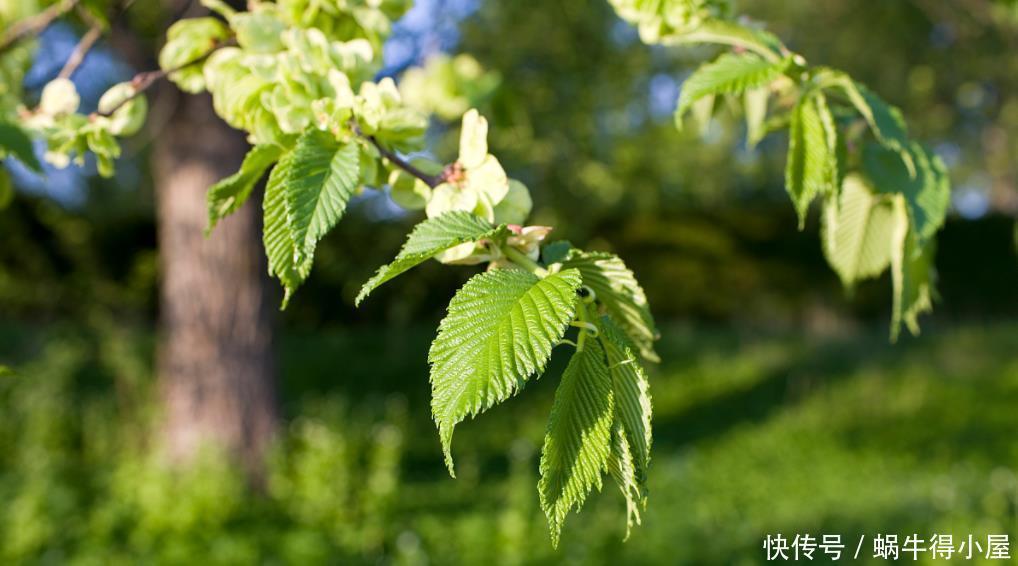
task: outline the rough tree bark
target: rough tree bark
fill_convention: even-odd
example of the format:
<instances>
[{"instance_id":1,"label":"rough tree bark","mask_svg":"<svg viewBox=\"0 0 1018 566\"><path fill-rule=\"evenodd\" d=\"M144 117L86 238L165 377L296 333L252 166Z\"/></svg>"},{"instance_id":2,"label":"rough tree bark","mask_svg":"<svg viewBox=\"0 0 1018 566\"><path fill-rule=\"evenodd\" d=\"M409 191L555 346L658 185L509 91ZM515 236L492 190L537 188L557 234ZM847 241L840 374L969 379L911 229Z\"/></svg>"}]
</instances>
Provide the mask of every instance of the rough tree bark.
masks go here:
<instances>
[{"instance_id":1,"label":"rough tree bark","mask_svg":"<svg viewBox=\"0 0 1018 566\"><path fill-rule=\"evenodd\" d=\"M278 426L272 347L274 310L268 300L269 289L260 242L261 223L257 197L219 224L208 239L203 235L207 219L205 196L208 186L237 170L247 147L241 133L232 130L214 115L208 96L183 96L166 129L159 134L155 156L158 234L161 263L160 328L157 368L163 404L162 434L165 447L174 462L185 462L206 444L225 449L238 458L257 481L265 452Z\"/></svg>"}]
</instances>

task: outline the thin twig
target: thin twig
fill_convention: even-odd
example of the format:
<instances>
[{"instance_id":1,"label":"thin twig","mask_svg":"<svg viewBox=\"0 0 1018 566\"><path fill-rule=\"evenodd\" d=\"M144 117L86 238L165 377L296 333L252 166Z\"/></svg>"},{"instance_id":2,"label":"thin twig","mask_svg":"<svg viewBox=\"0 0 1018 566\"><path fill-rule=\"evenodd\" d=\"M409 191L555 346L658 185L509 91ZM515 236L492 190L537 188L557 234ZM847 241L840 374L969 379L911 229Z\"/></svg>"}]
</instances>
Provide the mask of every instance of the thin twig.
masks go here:
<instances>
[{"instance_id":1,"label":"thin twig","mask_svg":"<svg viewBox=\"0 0 1018 566\"><path fill-rule=\"evenodd\" d=\"M102 35L102 27L93 24L82 37L74 49L58 75L58 78L69 79L81 64L90 50Z\"/></svg>"},{"instance_id":2,"label":"thin twig","mask_svg":"<svg viewBox=\"0 0 1018 566\"><path fill-rule=\"evenodd\" d=\"M36 35L49 26L52 22L76 7L80 0L63 0L62 2L52 5L38 14L24 19L11 26L4 34L0 42L0 54L19 41L29 36Z\"/></svg>"},{"instance_id":3,"label":"thin twig","mask_svg":"<svg viewBox=\"0 0 1018 566\"><path fill-rule=\"evenodd\" d=\"M399 156L394 152L384 147L374 136L364 134L355 120L351 120L350 125L354 133L370 142L379 152L385 158L404 171L426 183L429 187L434 188L443 183L445 179L443 174L437 175L429 175Z\"/></svg>"},{"instance_id":4,"label":"thin twig","mask_svg":"<svg viewBox=\"0 0 1018 566\"><path fill-rule=\"evenodd\" d=\"M233 39L221 42L218 42L210 49L199 57L170 69L149 71L136 74L130 82L134 88L134 92L129 96L125 98L112 108L105 112L97 112L96 115L100 116L109 117L127 103L142 94L151 87L158 81L172 74L180 71L190 66L202 63L208 59L211 55L221 48L235 44Z\"/></svg>"},{"instance_id":5,"label":"thin twig","mask_svg":"<svg viewBox=\"0 0 1018 566\"><path fill-rule=\"evenodd\" d=\"M411 175L425 182L429 187L434 188L442 184L443 180L442 175L430 175L422 171L393 152L382 146L374 136L366 136L366 139L375 146L382 155L398 167L402 169Z\"/></svg>"},{"instance_id":6,"label":"thin twig","mask_svg":"<svg viewBox=\"0 0 1018 566\"><path fill-rule=\"evenodd\" d=\"M95 17L87 10L78 5L77 13L89 26L89 30L84 34L58 75L61 78L69 79L82 63L89 52L101 36L103 32L117 24L136 0L122 0L112 16L108 20L108 25Z\"/></svg>"}]
</instances>

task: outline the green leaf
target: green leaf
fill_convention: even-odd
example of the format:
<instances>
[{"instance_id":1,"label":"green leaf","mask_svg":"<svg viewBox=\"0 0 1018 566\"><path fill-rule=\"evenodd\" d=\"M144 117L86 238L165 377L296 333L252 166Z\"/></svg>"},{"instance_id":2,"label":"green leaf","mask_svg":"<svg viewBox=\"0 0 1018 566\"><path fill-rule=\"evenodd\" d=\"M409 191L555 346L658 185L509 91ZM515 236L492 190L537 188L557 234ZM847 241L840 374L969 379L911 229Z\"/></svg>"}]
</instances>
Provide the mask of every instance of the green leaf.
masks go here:
<instances>
[{"instance_id":1,"label":"green leaf","mask_svg":"<svg viewBox=\"0 0 1018 566\"><path fill-rule=\"evenodd\" d=\"M832 194L836 193L837 159L836 132L832 137L833 120L822 93L815 92L802 96L793 112L791 118L789 147L786 168L786 189L790 196L799 218L799 228L803 230L809 206L815 197L824 194Z\"/></svg>"},{"instance_id":2,"label":"green leaf","mask_svg":"<svg viewBox=\"0 0 1018 566\"><path fill-rule=\"evenodd\" d=\"M0 365L0 377L4 377L13 376L15 375L15 372L6 366Z\"/></svg>"},{"instance_id":3,"label":"green leaf","mask_svg":"<svg viewBox=\"0 0 1018 566\"><path fill-rule=\"evenodd\" d=\"M602 317L599 322L599 340L605 352L605 359L611 374L615 419L613 434L612 452L608 468L626 501L627 509L627 539L633 524L640 524L640 511L645 508L647 497L647 479L652 438L651 429L651 401L649 393L649 384L643 369L628 345L624 333L610 317Z\"/></svg>"},{"instance_id":4,"label":"green leaf","mask_svg":"<svg viewBox=\"0 0 1018 566\"><path fill-rule=\"evenodd\" d=\"M570 252L573 248L572 244L567 240L558 240L543 247L541 251L541 258L544 263L549 266L555 263L560 263L566 261Z\"/></svg>"},{"instance_id":5,"label":"green leaf","mask_svg":"<svg viewBox=\"0 0 1018 566\"><path fill-rule=\"evenodd\" d=\"M766 86L747 90L744 95L744 104L747 133L747 144L749 148L754 148L767 133L765 124L770 94L769 90Z\"/></svg>"},{"instance_id":6,"label":"green leaf","mask_svg":"<svg viewBox=\"0 0 1018 566\"><path fill-rule=\"evenodd\" d=\"M312 263L312 257L302 257L293 233L288 222L286 200L286 186L293 172L293 151L286 152L270 173L263 201L264 218L263 223L263 241L267 256L269 273L280 280L285 290L282 307L285 308L292 294L306 278L310 271Z\"/></svg>"},{"instance_id":7,"label":"green leaf","mask_svg":"<svg viewBox=\"0 0 1018 566\"><path fill-rule=\"evenodd\" d=\"M709 132L711 121L714 111L716 96L712 94L701 97L692 104L692 111L693 121L697 128L698 134L702 137L706 137ZM675 124L677 129L682 130L683 126L680 114L675 113Z\"/></svg>"},{"instance_id":8,"label":"green leaf","mask_svg":"<svg viewBox=\"0 0 1018 566\"><path fill-rule=\"evenodd\" d=\"M610 474L615 481L626 502L627 516L627 526L624 540L628 540L633 525L641 525L641 512L645 507L646 498L644 490L637 479L636 475L634 458L625 433L620 423L616 420L612 429L612 439L611 452L607 467Z\"/></svg>"},{"instance_id":9,"label":"green leaf","mask_svg":"<svg viewBox=\"0 0 1018 566\"><path fill-rule=\"evenodd\" d=\"M238 172L218 182L210 188L207 194L208 212L208 226L206 230L206 236L212 231L220 220L233 213L241 207L249 197L254 187L264 174L280 157L283 151L281 147L274 145L259 145L251 149L245 157Z\"/></svg>"},{"instance_id":10,"label":"green leaf","mask_svg":"<svg viewBox=\"0 0 1018 566\"><path fill-rule=\"evenodd\" d=\"M817 83L823 88L833 88L840 89L867 122L878 141L886 147L895 151L904 152L910 144L905 121L899 109L887 103L864 85L855 81L844 72L828 68L821 68L816 73Z\"/></svg>"},{"instance_id":11,"label":"green leaf","mask_svg":"<svg viewBox=\"0 0 1018 566\"><path fill-rule=\"evenodd\" d=\"M916 234L909 226L907 208L904 197L898 195L894 200L894 213L897 220L895 234L893 239L891 257L893 290L894 294L890 337L892 342L897 340L903 322L913 335L919 335L918 315L932 311L932 300L935 292L933 286L933 257L935 252L934 241L928 240L924 246L920 246Z\"/></svg>"},{"instance_id":12,"label":"green leaf","mask_svg":"<svg viewBox=\"0 0 1018 566\"><path fill-rule=\"evenodd\" d=\"M27 133L16 125L4 122L0 122L0 155L9 154L15 157L29 168L37 172L42 172L42 168L35 154L31 139Z\"/></svg>"},{"instance_id":13,"label":"green leaf","mask_svg":"<svg viewBox=\"0 0 1018 566\"><path fill-rule=\"evenodd\" d=\"M698 28L667 36L661 38L661 43L667 45L700 44L719 44L748 50L770 61L777 62L783 58L784 47L776 37L768 32L750 28L735 23L714 19L703 22Z\"/></svg>"},{"instance_id":14,"label":"green leaf","mask_svg":"<svg viewBox=\"0 0 1018 566\"><path fill-rule=\"evenodd\" d=\"M577 270L565 270L542 279L528 272L516 269L500 269L480 274L470 279L452 300L430 352L433 416L438 426L449 472L454 476L451 443L455 425L468 416L474 416L514 395L531 376L542 372L553 348L562 338L575 313L577 290L582 282Z\"/></svg>"},{"instance_id":15,"label":"green leaf","mask_svg":"<svg viewBox=\"0 0 1018 566\"><path fill-rule=\"evenodd\" d=\"M461 244L487 239L503 239L508 233L504 227L495 227L485 220L470 213L459 211L451 211L434 218L426 219L415 227L394 261L380 268L374 277L364 284L354 304L358 305L377 287L441 252Z\"/></svg>"},{"instance_id":16,"label":"green leaf","mask_svg":"<svg viewBox=\"0 0 1018 566\"><path fill-rule=\"evenodd\" d=\"M538 487L541 506L548 519L553 545L557 546L562 526L567 515L574 507L579 508L593 488L601 489L602 475L608 468L612 441L611 429L614 418L614 399L610 374L605 358L605 353L599 341L589 340L582 351L575 352L557 389L542 451Z\"/></svg>"},{"instance_id":17,"label":"green leaf","mask_svg":"<svg viewBox=\"0 0 1018 566\"><path fill-rule=\"evenodd\" d=\"M457 211L472 212L478 205L478 196L476 192L463 190L449 183L442 183L432 190L431 197L426 206L426 214L430 217L437 217L451 211Z\"/></svg>"},{"instance_id":18,"label":"green leaf","mask_svg":"<svg viewBox=\"0 0 1018 566\"><path fill-rule=\"evenodd\" d=\"M290 170L285 183L286 205L289 225L301 259L312 257L318 241L330 231L344 214L347 204L359 185L359 148L354 142L340 145L330 133L312 129L298 139L292 153Z\"/></svg>"},{"instance_id":19,"label":"green leaf","mask_svg":"<svg viewBox=\"0 0 1018 566\"><path fill-rule=\"evenodd\" d=\"M864 179L857 175L848 175L836 203L831 196L824 208L822 238L825 256L846 287L850 287L857 281L879 275L888 267L891 259L891 242L897 228L891 200L874 192Z\"/></svg>"},{"instance_id":20,"label":"green leaf","mask_svg":"<svg viewBox=\"0 0 1018 566\"><path fill-rule=\"evenodd\" d=\"M950 203L950 182L945 166L939 157L930 153L918 143L912 143L903 152L909 156L908 161L914 164L914 175L910 173L906 163L900 156L902 152L892 151L871 143L864 148L863 155L864 169L878 191L890 194L902 194L905 198L909 219L916 234L918 245L922 246L943 226Z\"/></svg>"},{"instance_id":21,"label":"green leaf","mask_svg":"<svg viewBox=\"0 0 1018 566\"><path fill-rule=\"evenodd\" d=\"M694 103L704 97L726 94L741 94L748 89L753 89L768 84L781 75L787 65L785 61L772 62L750 53L735 54L726 52L713 62L702 66L683 82L675 119L679 124L681 119Z\"/></svg>"},{"instance_id":22,"label":"green leaf","mask_svg":"<svg viewBox=\"0 0 1018 566\"><path fill-rule=\"evenodd\" d=\"M230 36L230 31L225 24L213 17L179 19L166 32L166 42L160 51L158 58L160 68L164 71L173 71L167 77L185 92L196 93L205 90L206 84L203 72L204 64L197 62L217 44Z\"/></svg>"},{"instance_id":23,"label":"green leaf","mask_svg":"<svg viewBox=\"0 0 1018 566\"><path fill-rule=\"evenodd\" d=\"M100 114L109 116L106 123L107 130L113 135L124 137L133 135L139 131L144 124L148 109L147 99L139 93L137 87L130 82L122 82L111 87L99 98L97 110Z\"/></svg>"},{"instance_id":24,"label":"green leaf","mask_svg":"<svg viewBox=\"0 0 1018 566\"><path fill-rule=\"evenodd\" d=\"M254 3L252 11L241 12L233 14L228 20L236 35L238 45L249 53L269 54L281 51L284 47L281 37L286 30L286 25L276 17L275 11Z\"/></svg>"},{"instance_id":25,"label":"green leaf","mask_svg":"<svg viewBox=\"0 0 1018 566\"><path fill-rule=\"evenodd\" d=\"M533 202L529 191L523 183L514 179L510 179L507 192L502 200L496 204L493 211L495 223L506 224L524 225L533 207Z\"/></svg>"},{"instance_id":26,"label":"green leaf","mask_svg":"<svg viewBox=\"0 0 1018 566\"><path fill-rule=\"evenodd\" d=\"M597 301L604 306L609 315L617 322L642 356L648 360L656 362L660 360L652 345L659 336L644 291L637 281L632 271L628 269L623 261L614 254L599 252L585 252L573 249L563 263L563 269L575 268L581 273L584 285L588 287L595 293Z\"/></svg>"},{"instance_id":27,"label":"green leaf","mask_svg":"<svg viewBox=\"0 0 1018 566\"><path fill-rule=\"evenodd\" d=\"M615 400L615 413L624 430L627 442L632 454L635 478L642 491L646 489L646 484L652 438L651 421L652 408L648 381L644 371L628 343L624 332L611 317L602 317L599 322L599 340L604 350L612 381L612 388Z\"/></svg>"}]
</instances>

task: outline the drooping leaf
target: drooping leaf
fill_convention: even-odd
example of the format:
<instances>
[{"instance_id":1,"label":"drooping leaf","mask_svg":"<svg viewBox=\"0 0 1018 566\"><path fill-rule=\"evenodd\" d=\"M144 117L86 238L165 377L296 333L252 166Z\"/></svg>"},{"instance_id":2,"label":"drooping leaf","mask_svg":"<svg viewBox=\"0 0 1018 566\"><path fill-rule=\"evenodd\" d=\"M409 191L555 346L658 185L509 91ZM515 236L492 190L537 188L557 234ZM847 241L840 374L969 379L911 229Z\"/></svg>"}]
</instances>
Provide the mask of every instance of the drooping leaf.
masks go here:
<instances>
[{"instance_id":1,"label":"drooping leaf","mask_svg":"<svg viewBox=\"0 0 1018 566\"><path fill-rule=\"evenodd\" d=\"M254 187L264 174L280 157L283 151L281 147L274 145L259 145L251 149L245 157L238 172L218 182L210 188L207 194L208 212L208 226L205 233L210 234L219 221L237 210L246 202Z\"/></svg>"},{"instance_id":2,"label":"drooping leaf","mask_svg":"<svg viewBox=\"0 0 1018 566\"><path fill-rule=\"evenodd\" d=\"M604 350L611 377L616 417L622 426L633 461L635 480L641 491L645 493L652 438L651 421L652 408L648 381L643 369L627 342L624 332L611 317L602 317L598 323L599 333L599 340Z\"/></svg>"},{"instance_id":3,"label":"drooping leaf","mask_svg":"<svg viewBox=\"0 0 1018 566\"><path fill-rule=\"evenodd\" d=\"M839 153L842 149L836 122L828 104L826 96L819 93L815 96L815 102L825 138L828 164L826 186L820 190L822 195L836 195L840 186L841 175L839 161Z\"/></svg>"},{"instance_id":4,"label":"drooping leaf","mask_svg":"<svg viewBox=\"0 0 1018 566\"><path fill-rule=\"evenodd\" d=\"M888 267L891 259L891 242L896 230L896 221L891 200L874 192L864 179L857 175L848 175L843 185L836 204L831 197L824 208L822 235L824 252L828 261L837 273L846 287L850 287L857 281L879 275Z\"/></svg>"},{"instance_id":5,"label":"drooping leaf","mask_svg":"<svg viewBox=\"0 0 1018 566\"><path fill-rule=\"evenodd\" d=\"M691 106L693 121L697 128L697 133L702 137L706 137L709 133L711 122L715 108L716 96L711 94L700 98L695 102ZM683 126L682 121L682 116L676 112L675 119L676 128L681 130Z\"/></svg>"},{"instance_id":6,"label":"drooping leaf","mask_svg":"<svg viewBox=\"0 0 1018 566\"><path fill-rule=\"evenodd\" d=\"M589 340L582 351L575 352L557 389L542 451L538 487L541 506L548 520L553 545L557 546L562 525L570 510L580 507L592 489L602 487L602 474L607 470L611 453L611 430L614 417L614 401L610 374L605 358L605 353L599 341Z\"/></svg>"},{"instance_id":7,"label":"drooping leaf","mask_svg":"<svg viewBox=\"0 0 1018 566\"><path fill-rule=\"evenodd\" d=\"M713 62L702 66L683 82L676 112L676 123L681 125L681 119L694 103L704 97L726 94L741 94L748 89L753 89L770 83L782 73L787 65L782 61L772 62L750 53L735 54L726 52Z\"/></svg>"},{"instance_id":8,"label":"drooping leaf","mask_svg":"<svg viewBox=\"0 0 1018 566\"><path fill-rule=\"evenodd\" d=\"M824 88L835 88L841 90L868 124L879 142L889 149L904 153L910 144L906 124L900 110L886 102L864 85L857 82L843 72L828 68L821 68L816 73L817 83ZM912 164L906 163L910 168Z\"/></svg>"},{"instance_id":9,"label":"drooping leaf","mask_svg":"<svg viewBox=\"0 0 1018 566\"><path fill-rule=\"evenodd\" d=\"M34 171L41 172L42 168L35 154L30 137L26 132L16 125L4 122L0 122L0 155L9 154L15 157L25 165Z\"/></svg>"},{"instance_id":10,"label":"drooping leaf","mask_svg":"<svg viewBox=\"0 0 1018 566\"><path fill-rule=\"evenodd\" d=\"M318 241L330 231L344 214L347 204L359 185L359 147L354 143L339 144L331 133L312 128L298 139L291 155L291 164L285 184L286 204L288 221L301 261L312 256Z\"/></svg>"},{"instance_id":11,"label":"drooping leaf","mask_svg":"<svg viewBox=\"0 0 1018 566\"><path fill-rule=\"evenodd\" d=\"M263 241L268 262L269 273L279 279L285 291L282 307L285 308L292 294L311 271L312 257L300 257L300 252L287 218L286 195L286 185L292 173L293 165L293 150L284 154L271 172L266 187L263 203L264 218L263 223Z\"/></svg>"},{"instance_id":12,"label":"drooping leaf","mask_svg":"<svg viewBox=\"0 0 1018 566\"><path fill-rule=\"evenodd\" d=\"M431 375L433 416L438 426L448 468L454 476L451 445L455 425L469 416L473 416L507 399L520 389L531 376L542 372L553 348L561 339L575 312L576 292L582 280L577 270L564 270L541 279L531 273L516 269L500 269L480 274L470 279L452 300L429 352Z\"/></svg>"},{"instance_id":13,"label":"drooping leaf","mask_svg":"<svg viewBox=\"0 0 1018 566\"><path fill-rule=\"evenodd\" d=\"M837 175L837 147L831 145L832 137L828 125L834 123L822 93L815 92L803 96L792 113L790 129L790 138L786 171L786 189L790 196L799 218L800 230L804 227L809 206L816 197L823 194L832 194L836 192L835 182Z\"/></svg>"},{"instance_id":14,"label":"drooping leaf","mask_svg":"<svg viewBox=\"0 0 1018 566\"><path fill-rule=\"evenodd\" d=\"M909 226L907 208L904 197L899 195L894 197L894 212L896 219L896 229L892 243L891 262L893 290L894 294L890 336L892 342L897 340L903 322L913 335L919 335L918 315L932 311L932 300L935 292L933 286L934 269L933 265L934 243L931 239L923 246L919 246L917 236Z\"/></svg>"},{"instance_id":15,"label":"drooping leaf","mask_svg":"<svg viewBox=\"0 0 1018 566\"><path fill-rule=\"evenodd\" d=\"M611 452L608 464L608 470L626 501L627 519L626 532L624 540L628 539L633 526L641 524L641 512L645 507L646 496L636 477L634 458L625 433L620 423L616 420L612 428L612 439Z\"/></svg>"},{"instance_id":16,"label":"drooping leaf","mask_svg":"<svg viewBox=\"0 0 1018 566\"><path fill-rule=\"evenodd\" d=\"M747 144L749 148L753 148L766 134L765 124L770 93L769 89L765 87L757 87L759 88L748 89L744 95L744 108L747 132Z\"/></svg>"},{"instance_id":17,"label":"drooping leaf","mask_svg":"<svg viewBox=\"0 0 1018 566\"><path fill-rule=\"evenodd\" d=\"M623 330L628 338L645 359L656 362L660 359L654 350L653 344L659 336L644 291L637 281L632 271L628 269L623 261L613 254L600 252L585 252L573 249L562 263L565 269L574 268L580 271L584 285L594 291L596 298Z\"/></svg>"},{"instance_id":18,"label":"drooping leaf","mask_svg":"<svg viewBox=\"0 0 1018 566\"><path fill-rule=\"evenodd\" d=\"M898 152L872 144L865 146L863 153L864 169L878 191L890 194L902 194L905 198L909 219L916 234L918 245L923 246L944 223L950 201L950 183L945 166L939 157L930 153L918 143L912 143L905 151L914 166L914 176L910 171Z\"/></svg>"},{"instance_id":19,"label":"drooping leaf","mask_svg":"<svg viewBox=\"0 0 1018 566\"><path fill-rule=\"evenodd\" d=\"M380 268L376 274L364 284L355 302L358 305L377 287L441 252L461 244L488 239L502 239L509 233L503 226L497 228L482 218L466 212L458 211L451 211L434 218L426 219L415 227L394 261Z\"/></svg>"},{"instance_id":20,"label":"drooping leaf","mask_svg":"<svg viewBox=\"0 0 1018 566\"><path fill-rule=\"evenodd\" d=\"M750 51L768 60L776 62L782 58L783 47L781 41L775 36L768 32L743 26L736 23L714 19L703 22L696 28L661 37L660 43L667 45L706 44L720 44Z\"/></svg>"}]
</instances>

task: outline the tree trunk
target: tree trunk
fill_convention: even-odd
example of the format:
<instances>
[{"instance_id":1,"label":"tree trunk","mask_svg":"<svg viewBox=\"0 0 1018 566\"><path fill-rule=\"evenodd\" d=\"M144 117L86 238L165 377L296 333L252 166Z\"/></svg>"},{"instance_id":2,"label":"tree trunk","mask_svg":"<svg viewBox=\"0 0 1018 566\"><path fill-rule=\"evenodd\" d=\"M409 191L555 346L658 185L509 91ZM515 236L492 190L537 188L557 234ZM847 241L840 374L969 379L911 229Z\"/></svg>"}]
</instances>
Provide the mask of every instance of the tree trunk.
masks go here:
<instances>
[{"instance_id":1,"label":"tree trunk","mask_svg":"<svg viewBox=\"0 0 1018 566\"><path fill-rule=\"evenodd\" d=\"M261 222L257 194L234 215L221 222L207 239L204 235L207 219L205 193L212 184L236 171L248 146L241 135L215 116L208 96L183 96L167 128L159 134L155 156L158 234L161 263L161 330L157 362L164 421L161 428L165 448L173 462L186 462L205 446L224 450L238 458L257 481L265 452L278 428L278 418L273 359L274 309L270 306L264 256L260 244Z\"/></svg>"}]
</instances>

